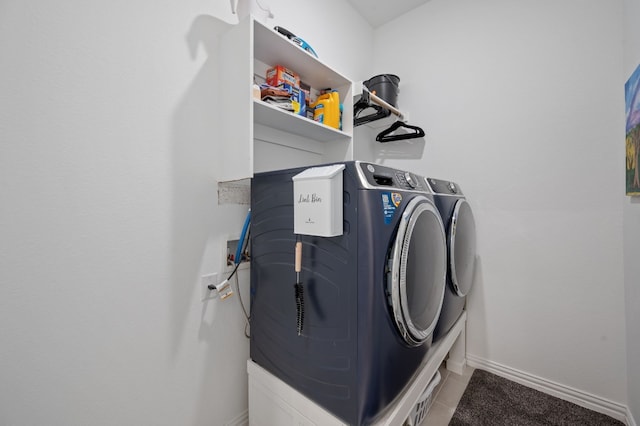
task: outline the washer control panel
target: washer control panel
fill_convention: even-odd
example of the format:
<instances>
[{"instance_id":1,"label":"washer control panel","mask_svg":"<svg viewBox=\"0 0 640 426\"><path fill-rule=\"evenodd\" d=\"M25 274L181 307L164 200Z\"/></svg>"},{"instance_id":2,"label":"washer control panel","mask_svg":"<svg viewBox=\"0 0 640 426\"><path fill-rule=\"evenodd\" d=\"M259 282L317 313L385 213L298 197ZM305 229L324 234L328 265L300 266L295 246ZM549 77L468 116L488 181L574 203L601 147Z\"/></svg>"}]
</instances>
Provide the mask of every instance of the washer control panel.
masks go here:
<instances>
[{"instance_id":1,"label":"washer control panel","mask_svg":"<svg viewBox=\"0 0 640 426\"><path fill-rule=\"evenodd\" d=\"M408 172L370 163L359 163L360 175L366 185L370 187L380 188L399 189L413 191L432 192L427 184L424 177Z\"/></svg>"}]
</instances>

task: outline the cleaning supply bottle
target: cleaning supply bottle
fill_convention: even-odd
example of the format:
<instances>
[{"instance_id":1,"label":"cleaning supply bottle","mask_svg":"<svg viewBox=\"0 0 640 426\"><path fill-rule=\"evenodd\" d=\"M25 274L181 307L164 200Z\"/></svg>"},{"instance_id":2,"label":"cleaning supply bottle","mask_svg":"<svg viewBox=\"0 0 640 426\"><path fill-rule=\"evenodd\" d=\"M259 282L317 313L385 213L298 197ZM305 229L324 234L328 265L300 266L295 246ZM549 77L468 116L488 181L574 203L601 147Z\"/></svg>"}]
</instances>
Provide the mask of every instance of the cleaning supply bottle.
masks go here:
<instances>
[{"instance_id":1,"label":"cleaning supply bottle","mask_svg":"<svg viewBox=\"0 0 640 426\"><path fill-rule=\"evenodd\" d=\"M341 108L339 96L339 92L333 90L319 96L315 103L311 105L314 109L314 120L334 128L339 129L341 126Z\"/></svg>"}]
</instances>

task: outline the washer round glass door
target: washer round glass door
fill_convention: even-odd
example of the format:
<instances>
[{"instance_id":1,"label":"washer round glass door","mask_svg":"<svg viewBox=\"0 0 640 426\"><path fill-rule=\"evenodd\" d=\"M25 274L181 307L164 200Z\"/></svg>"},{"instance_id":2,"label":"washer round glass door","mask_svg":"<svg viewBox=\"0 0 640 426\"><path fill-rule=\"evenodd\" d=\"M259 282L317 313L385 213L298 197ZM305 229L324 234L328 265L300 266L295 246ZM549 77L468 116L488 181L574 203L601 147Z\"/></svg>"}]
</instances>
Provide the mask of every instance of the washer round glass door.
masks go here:
<instances>
[{"instance_id":1,"label":"washer round glass door","mask_svg":"<svg viewBox=\"0 0 640 426\"><path fill-rule=\"evenodd\" d=\"M472 287L474 276L476 252L476 231L474 218L468 201L461 199L456 202L451 219L448 236L449 248L449 263L451 282L454 292L461 297L466 296Z\"/></svg>"},{"instance_id":2,"label":"washer round glass door","mask_svg":"<svg viewBox=\"0 0 640 426\"><path fill-rule=\"evenodd\" d=\"M412 199L404 210L390 255L389 264L388 290L390 297L394 320L403 339L411 346L419 346L431 337L441 311L445 288L446 270L446 244L444 227L439 214L434 204L424 196L419 196Z\"/></svg>"}]
</instances>

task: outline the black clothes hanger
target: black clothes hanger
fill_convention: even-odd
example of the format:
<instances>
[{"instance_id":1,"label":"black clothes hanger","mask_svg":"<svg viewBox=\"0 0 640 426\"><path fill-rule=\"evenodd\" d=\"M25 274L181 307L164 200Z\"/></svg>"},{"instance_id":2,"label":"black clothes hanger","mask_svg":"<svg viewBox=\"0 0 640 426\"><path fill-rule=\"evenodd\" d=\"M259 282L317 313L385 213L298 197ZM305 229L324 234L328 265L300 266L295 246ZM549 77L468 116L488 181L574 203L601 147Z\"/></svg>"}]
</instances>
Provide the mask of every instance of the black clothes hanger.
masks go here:
<instances>
[{"instance_id":1,"label":"black clothes hanger","mask_svg":"<svg viewBox=\"0 0 640 426\"><path fill-rule=\"evenodd\" d=\"M354 126L357 126L388 117L391 113L389 110L375 104L371 100L371 94L367 91L363 91L362 97L354 104ZM372 109L376 112L374 112L365 116L359 116L365 109Z\"/></svg>"},{"instance_id":2,"label":"black clothes hanger","mask_svg":"<svg viewBox=\"0 0 640 426\"><path fill-rule=\"evenodd\" d=\"M419 127L410 125L400 120L397 120L388 128L379 133L376 138L376 141L381 142L387 142L401 140L424 137L425 133L423 129ZM410 133L402 133L395 135L388 135L391 133L399 129L400 128L405 128L414 131Z\"/></svg>"}]
</instances>

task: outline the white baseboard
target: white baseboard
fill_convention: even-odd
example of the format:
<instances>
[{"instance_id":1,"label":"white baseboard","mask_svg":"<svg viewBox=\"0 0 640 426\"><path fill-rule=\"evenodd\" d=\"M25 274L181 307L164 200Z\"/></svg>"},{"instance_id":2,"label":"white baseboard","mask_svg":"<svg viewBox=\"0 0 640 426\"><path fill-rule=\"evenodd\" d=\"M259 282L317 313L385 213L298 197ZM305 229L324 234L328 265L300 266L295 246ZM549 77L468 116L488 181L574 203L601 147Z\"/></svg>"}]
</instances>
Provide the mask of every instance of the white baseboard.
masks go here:
<instances>
[{"instance_id":1,"label":"white baseboard","mask_svg":"<svg viewBox=\"0 0 640 426\"><path fill-rule=\"evenodd\" d=\"M237 416L231 420L225 423L225 426L248 426L249 424L249 414L248 410L245 410Z\"/></svg>"},{"instance_id":2,"label":"white baseboard","mask_svg":"<svg viewBox=\"0 0 640 426\"><path fill-rule=\"evenodd\" d=\"M627 406L588 393L577 389L573 388L506 366L467 353L467 364L472 367L484 370L542 392L609 416L625 423L629 426L636 426L635 422Z\"/></svg>"}]
</instances>

